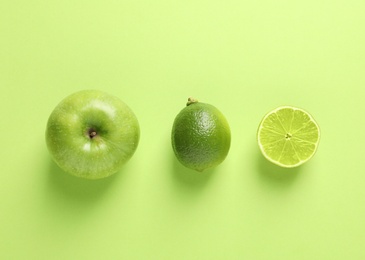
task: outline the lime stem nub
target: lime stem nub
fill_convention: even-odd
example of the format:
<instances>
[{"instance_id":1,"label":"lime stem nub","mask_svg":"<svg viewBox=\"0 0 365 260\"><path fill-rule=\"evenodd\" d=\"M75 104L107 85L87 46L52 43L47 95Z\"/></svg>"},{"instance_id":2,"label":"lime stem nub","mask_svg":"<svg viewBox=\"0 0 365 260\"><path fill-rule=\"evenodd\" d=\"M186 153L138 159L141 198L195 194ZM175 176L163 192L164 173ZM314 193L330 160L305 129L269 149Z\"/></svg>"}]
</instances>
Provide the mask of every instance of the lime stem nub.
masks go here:
<instances>
[{"instance_id":1,"label":"lime stem nub","mask_svg":"<svg viewBox=\"0 0 365 260\"><path fill-rule=\"evenodd\" d=\"M194 103L197 103L199 101L197 99L190 97L189 96L188 101L186 105L188 106Z\"/></svg>"}]
</instances>

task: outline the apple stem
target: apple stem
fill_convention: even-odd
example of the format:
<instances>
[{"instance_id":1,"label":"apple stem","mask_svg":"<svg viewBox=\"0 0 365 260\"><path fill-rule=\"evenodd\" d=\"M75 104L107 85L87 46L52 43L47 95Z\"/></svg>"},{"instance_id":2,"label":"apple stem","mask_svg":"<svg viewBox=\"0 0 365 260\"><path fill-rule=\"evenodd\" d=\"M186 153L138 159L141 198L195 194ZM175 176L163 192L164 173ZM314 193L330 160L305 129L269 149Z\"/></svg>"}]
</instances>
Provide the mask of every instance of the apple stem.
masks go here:
<instances>
[{"instance_id":1,"label":"apple stem","mask_svg":"<svg viewBox=\"0 0 365 260\"><path fill-rule=\"evenodd\" d=\"M97 137L97 132L93 129L89 129L88 134L90 139L91 137L91 139L94 138L96 135Z\"/></svg>"}]
</instances>

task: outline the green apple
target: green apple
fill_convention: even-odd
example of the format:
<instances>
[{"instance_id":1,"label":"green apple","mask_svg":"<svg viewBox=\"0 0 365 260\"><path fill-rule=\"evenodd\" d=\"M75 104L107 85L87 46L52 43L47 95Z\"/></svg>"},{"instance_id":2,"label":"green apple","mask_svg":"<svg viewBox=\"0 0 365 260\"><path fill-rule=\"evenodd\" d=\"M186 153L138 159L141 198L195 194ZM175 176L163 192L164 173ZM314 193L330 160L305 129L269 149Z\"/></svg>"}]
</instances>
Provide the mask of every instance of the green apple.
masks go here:
<instances>
[{"instance_id":1,"label":"green apple","mask_svg":"<svg viewBox=\"0 0 365 260\"><path fill-rule=\"evenodd\" d=\"M118 98L103 92L96 90L83 90L70 95L60 102L53 111L49 117L46 129L46 140L47 146L54 160L61 169L73 175L89 179L97 179L109 176L117 172L133 155L138 145L140 133L139 124L136 117L130 108Z\"/></svg>"}]
</instances>

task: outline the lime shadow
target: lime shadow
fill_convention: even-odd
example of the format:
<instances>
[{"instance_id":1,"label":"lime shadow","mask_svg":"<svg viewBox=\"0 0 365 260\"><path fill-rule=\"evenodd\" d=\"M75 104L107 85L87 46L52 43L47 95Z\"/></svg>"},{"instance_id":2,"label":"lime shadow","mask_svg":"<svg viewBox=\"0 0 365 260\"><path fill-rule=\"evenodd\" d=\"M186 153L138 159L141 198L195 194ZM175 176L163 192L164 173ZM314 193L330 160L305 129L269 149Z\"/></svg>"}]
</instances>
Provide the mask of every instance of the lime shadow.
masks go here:
<instances>
[{"instance_id":1,"label":"lime shadow","mask_svg":"<svg viewBox=\"0 0 365 260\"><path fill-rule=\"evenodd\" d=\"M179 162L174 153L172 153L172 176L175 183L188 187L192 189L198 189L204 187L211 178L215 171L215 169L214 168L205 170L203 172L199 172L195 170L190 169L184 166Z\"/></svg>"},{"instance_id":2,"label":"lime shadow","mask_svg":"<svg viewBox=\"0 0 365 260\"><path fill-rule=\"evenodd\" d=\"M287 168L281 167L270 162L258 151L257 158L257 166L258 176L262 182L283 186L287 186L294 182L298 177L303 168L303 166L292 168Z\"/></svg>"}]
</instances>

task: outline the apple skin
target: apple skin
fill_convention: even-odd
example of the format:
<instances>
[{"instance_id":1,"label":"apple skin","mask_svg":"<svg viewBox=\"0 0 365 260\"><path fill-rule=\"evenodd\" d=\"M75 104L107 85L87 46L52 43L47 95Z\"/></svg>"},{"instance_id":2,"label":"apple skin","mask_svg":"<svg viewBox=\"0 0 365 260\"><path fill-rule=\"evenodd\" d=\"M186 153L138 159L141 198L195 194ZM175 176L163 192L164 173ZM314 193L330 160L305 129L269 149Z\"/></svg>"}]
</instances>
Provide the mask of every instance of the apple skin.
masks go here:
<instances>
[{"instance_id":1,"label":"apple skin","mask_svg":"<svg viewBox=\"0 0 365 260\"><path fill-rule=\"evenodd\" d=\"M132 156L136 150L139 142L140 132L138 120L130 108L118 98L101 91L95 90L84 90L72 94L61 101L52 112L48 120L45 137L48 149L54 160L61 169L75 176L90 179L98 179L107 177L117 172Z\"/></svg>"}]
</instances>

